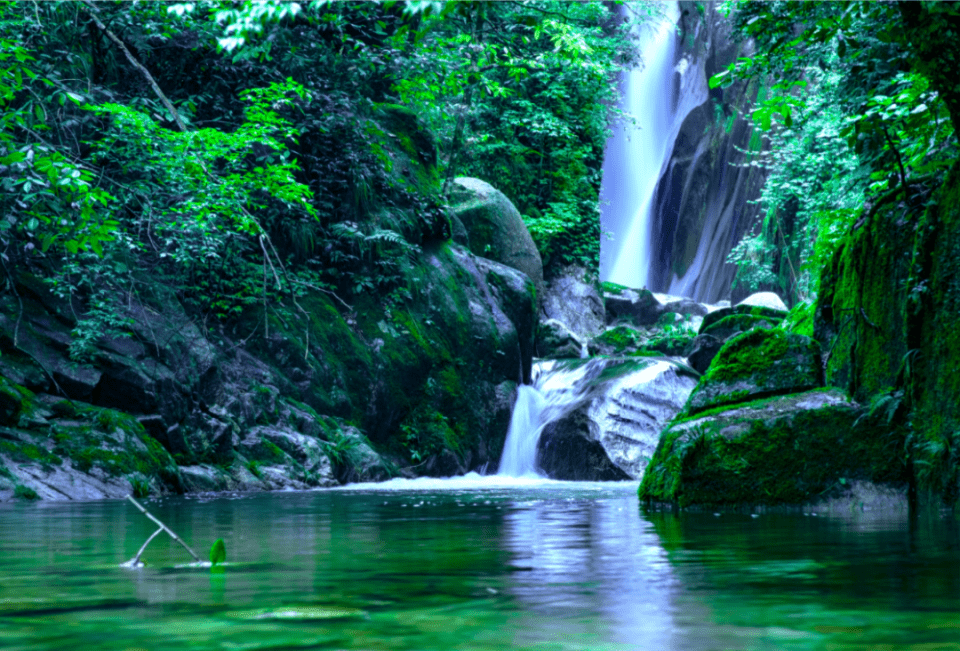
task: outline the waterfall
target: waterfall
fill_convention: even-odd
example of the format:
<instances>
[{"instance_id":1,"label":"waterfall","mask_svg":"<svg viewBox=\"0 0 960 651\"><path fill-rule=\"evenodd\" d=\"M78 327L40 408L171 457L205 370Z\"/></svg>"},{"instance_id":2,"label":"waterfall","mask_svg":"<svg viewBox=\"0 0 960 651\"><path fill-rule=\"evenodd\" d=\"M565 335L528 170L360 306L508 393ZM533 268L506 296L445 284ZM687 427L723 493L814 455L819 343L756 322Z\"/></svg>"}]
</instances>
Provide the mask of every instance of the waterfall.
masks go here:
<instances>
[{"instance_id":1,"label":"waterfall","mask_svg":"<svg viewBox=\"0 0 960 651\"><path fill-rule=\"evenodd\" d=\"M589 379L597 375L609 361L601 358L586 360L543 361L534 363L532 370L532 385L520 385L518 391L497 475L519 477L540 476L537 465L537 447L540 435L546 425L568 413L582 398L589 387Z\"/></svg>"},{"instance_id":2,"label":"waterfall","mask_svg":"<svg viewBox=\"0 0 960 651\"><path fill-rule=\"evenodd\" d=\"M676 44L676 21L680 12L675 2L664 5L664 14L654 24L643 25L641 54L644 66L625 73L621 81L622 107L636 122L623 121L606 144L600 195L602 229L612 234L613 239L601 238L600 273L602 279L637 288L646 286L651 259L650 236L655 193L664 163L671 150L676 135L675 120L677 105L674 88L674 60Z\"/></svg>"}]
</instances>

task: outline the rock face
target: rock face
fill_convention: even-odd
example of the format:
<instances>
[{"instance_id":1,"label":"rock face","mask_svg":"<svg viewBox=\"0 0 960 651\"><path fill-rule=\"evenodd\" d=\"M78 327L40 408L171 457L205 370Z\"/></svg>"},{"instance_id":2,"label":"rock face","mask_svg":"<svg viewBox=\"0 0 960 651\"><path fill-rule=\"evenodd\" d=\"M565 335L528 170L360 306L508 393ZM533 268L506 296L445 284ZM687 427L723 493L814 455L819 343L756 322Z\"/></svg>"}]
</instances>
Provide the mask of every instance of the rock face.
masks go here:
<instances>
[{"instance_id":1,"label":"rock face","mask_svg":"<svg viewBox=\"0 0 960 651\"><path fill-rule=\"evenodd\" d=\"M731 26L712 3L681 2L676 68L676 82L680 98L674 143L659 180L655 198L652 249L656 254L650 265L647 285L656 290L690 296L700 302L714 302L728 295L737 267L726 262L727 254L750 226L758 213L758 206L750 201L758 197L765 175L761 167L746 165L762 145L746 116L758 90L756 83L738 82L729 87L708 89L707 80L740 56L751 56L751 43L737 43L730 38Z\"/></svg>"},{"instance_id":2,"label":"rock face","mask_svg":"<svg viewBox=\"0 0 960 651\"><path fill-rule=\"evenodd\" d=\"M539 253L519 212L504 194L486 182L475 178L457 177L449 196L452 215L463 224L467 233L470 249L475 255L491 259L523 272L532 280L537 289L538 301L544 294L543 264Z\"/></svg>"},{"instance_id":3,"label":"rock face","mask_svg":"<svg viewBox=\"0 0 960 651\"><path fill-rule=\"evenodd\" d=\"M572 266L561 269L558 275L550 279L546 286L542 304L542 314L544 319L554 319L562 323L581 340L596 336L602 330L605 323L605 315L604 302L600 295L597 283L583 267Z\"/></svg>"},{"instance_id":4,"label":"rock face","mask_svg":"<svg viewBox=\"0 0 960 651\"><path fill-rule=\"evenodd\" d=\"M921 206L893 200L870 211L845 237L828 268L823 270L815 316L814 333L823 346L826 384L842 388L862 402L880 400L903 400L903 413L912 412L910 420L918 496L922 503L954 505L960 496L960 409L957 397L960 393L960 324L956 317L960 306L960 168L952 168L944 184L933 192L933 200Z\"/></svg>"},{"instance_id":5,"label":"rock face","mask_svg":"<svg viewBox=\"0 0 960 651\"><path fill-rule=\"evenodd\" d=\"M841 391L834 389L818 389L734 406L708 417L680 419L665 430L639 489L640 499L681 505L722 506L803 504L844 492L851 483L858 480L904 488L907 476L902 456L891 454L890 446L895 445L883 427L878 427L861 418L864 411Z\"/></svg>"},{"instance_id":6,"label":"rock face","mask_svg":"<svg viewBox=\"0 0 960 651\"><path fill-rule=\"evenodd\" d=\"M581 358L582 354L583 344L577 336L567 328L565 324L555 319L550 319L541 322L538 330L537 347L538 357L545 359Z\"/></svg>"},{"instance_id":7,"label":"rock face","mask_svg":"<svg viewBox=\"0 0 960 651\"><path fill-rule=\"evenodd\" d=\"M724 344L687 402L684 414L690 415L720 406L733 404L771 395L804 391L822 385L820 362L820 348L815 340L778 329L768 330L760 329L741 334Z\"/></svg>"},{"instance_id":8,"label":"rock face","mask_svg":"<svg viewBox=\"0 0 960 651\"><path fill-rule=\"evenodd\" d=\"M676 366L668 362L637 358L620 359L595 359L587 362L577 380L571 383L570 392L579 397L545 426L538 443L538 466L547 476L557 479L600 481L641 477L656 446L660 430L677 414L696 382Z\"/></svg>"}]
</instances>

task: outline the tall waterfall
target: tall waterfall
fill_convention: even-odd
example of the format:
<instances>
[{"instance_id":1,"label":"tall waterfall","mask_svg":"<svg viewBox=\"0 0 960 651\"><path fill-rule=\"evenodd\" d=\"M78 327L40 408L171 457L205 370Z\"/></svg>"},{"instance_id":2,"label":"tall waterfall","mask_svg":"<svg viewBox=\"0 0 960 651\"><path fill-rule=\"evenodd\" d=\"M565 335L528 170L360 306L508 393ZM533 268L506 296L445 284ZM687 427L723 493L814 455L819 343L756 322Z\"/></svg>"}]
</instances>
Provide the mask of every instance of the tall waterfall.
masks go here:
<instances>
[{"instance_id":1,"label":"tall waterfall","mask_svg":"<svg viewBox=\"0 0 960 651\"><path fill-rule=\"evenodd\" d=\"M641 28L641 54L644 65L625 73L621 81L622 108L630 116L615 130L606 147L600 196L602 229L612 234L612 241L605 236L601 239L600 274L602 279L633 287L646 287L651 256L650 247L651 220L655 193L665 159L669 155L676 132L674 127L677 104L674 86L674 64L676 41L676 23L680 12L674 1L663 5L664 13L658 20Z\"/></svg>"}]
</instances>

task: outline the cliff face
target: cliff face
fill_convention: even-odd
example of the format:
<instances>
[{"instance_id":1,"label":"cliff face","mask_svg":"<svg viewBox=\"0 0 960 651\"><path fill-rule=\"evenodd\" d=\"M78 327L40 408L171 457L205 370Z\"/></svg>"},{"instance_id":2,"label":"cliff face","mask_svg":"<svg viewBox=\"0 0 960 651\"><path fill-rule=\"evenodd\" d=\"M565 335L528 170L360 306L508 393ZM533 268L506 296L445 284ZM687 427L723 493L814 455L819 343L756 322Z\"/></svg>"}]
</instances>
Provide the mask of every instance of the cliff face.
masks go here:
<instances>
[{"instance_id":1,"label":"cliff face","mask_svg":"<svg viewBox=\"0 0 960 651\"><path fill-rule=\"evenodd\" d=\"M867 401L884 424L889 455L903 457L910 465L919 500L936 506L943 502L952 507L960 497L960 377L960 326L956 317L960 304L960 169L954 167L941 187L935 191L935 200L926 203L899 198L866 209L822 274L816 311L815 332L825 352L824 366L826 383L842 388L860 400Z\"/></svg>"},{"instance_id":2,"label":"cliff face","mask_svg":"<svg viewBox=\"0 0 960 651\"><path fill-rule=\"evenodd\" d=\"M727 255L758 215L758 206L749 202L758 198L765 176L761 168L747 166L752 158L748 152L760 149L760 138L744 115L759 90L755 83L738 82L727 88L708 89L707 80L739 56L748 55L750 44L733 43L728 20L718 13L713 3L681 2L680 42L677 48L673 91L677 108L674 143L664 164L654 199L654 215L652 227L652 254L648 286L653 290L688 296L698 301L713 302L728 297L737 267L725 262Z\"/></svg>"}]
</instances>

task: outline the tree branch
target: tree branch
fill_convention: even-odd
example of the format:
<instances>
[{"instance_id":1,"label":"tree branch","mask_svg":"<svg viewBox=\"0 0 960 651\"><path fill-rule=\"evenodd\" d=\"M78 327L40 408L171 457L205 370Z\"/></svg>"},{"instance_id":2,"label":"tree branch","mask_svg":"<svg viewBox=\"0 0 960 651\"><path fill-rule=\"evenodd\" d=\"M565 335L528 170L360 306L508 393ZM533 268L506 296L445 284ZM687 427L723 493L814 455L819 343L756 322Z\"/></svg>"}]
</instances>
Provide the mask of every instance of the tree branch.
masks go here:
<instances>
[{"instance_id":1,"label":"tree branch","mask_svg":"<svg viewBox=\"0 0 960 651\"><path fill-rule=\"evenodd\" d=\"M186 132L186 128L176 109L161 90L150 73L133 55L122 41L110 30L104 24L98 17L99 9L89 0L83 0L83 4L87 7L86 12L102 32L121 49L128 61L142 74L157 96L170 113L181 132Z\"/></svg>"}]
</instances>

